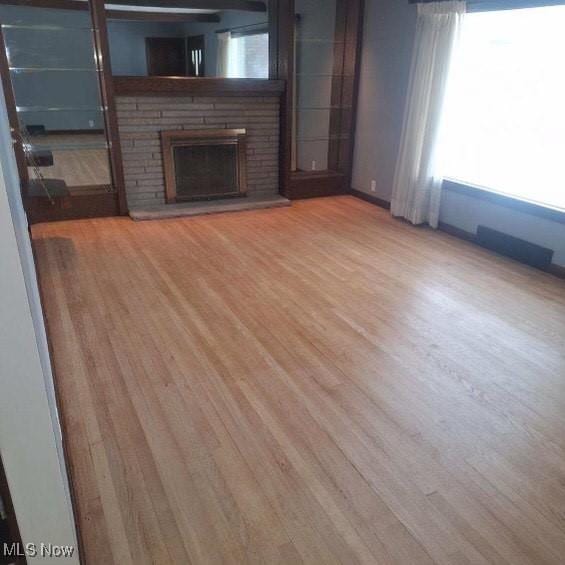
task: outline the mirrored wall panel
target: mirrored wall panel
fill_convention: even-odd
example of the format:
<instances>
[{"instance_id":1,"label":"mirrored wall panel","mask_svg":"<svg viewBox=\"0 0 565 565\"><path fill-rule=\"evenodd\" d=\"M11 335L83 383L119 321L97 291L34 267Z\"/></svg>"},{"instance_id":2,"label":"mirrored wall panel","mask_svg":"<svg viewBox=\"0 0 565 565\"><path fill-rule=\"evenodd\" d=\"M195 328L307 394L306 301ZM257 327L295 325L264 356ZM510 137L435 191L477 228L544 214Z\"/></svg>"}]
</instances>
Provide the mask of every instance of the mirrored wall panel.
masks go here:
<instances>
[{"instance_id":1,"label":"mirrored wall panel","mask_svg":"<svg viewBox=\"0 0 565 565\"><path fill-rule=\"evenodd\" d=\"M113 74L117 76L176 76L268 79L269 69L268 11L249 11L227 10L176 14L175 21L158 21L168 16L152 10L150 21L130 21L122 12L118 20L108 12L108 30Z\"/></svg>"},{"instance_id":2,"label":"mirrored wall panel","mask_svg":"<svg viewBox=\"0 0 565 565\"><path fill-rule=\"evenodd\" d=\"M344 167L342 154L349 141L351 126L347 116L351 113L351 95L354 79L354 69L347 66L346 54L349 47L346 33L348 12L347 0L295 0L294 49L295 53L293 106L292 171L299 172L332 171L341 172ZM358 41L355 37L350 39L349 43Z\"/></svg>"},{"instance_id":3,"label":"mirrored wall panel","mask_svg":"<svg viewBox=\"0 0 565 565\"><path fill-rule=\"evenodd\" d=\"M49 195L55 197L66 193L72 196L90 191L112 191L112 185L104 113L100 93L99 68L96 61L91 16L88 10L69 10L24 6L0 5L0 18L12 89L14 94L19 131L14 133L22 142L29 179L28 194L32 196Z\"/></svg>"}]
</instances>

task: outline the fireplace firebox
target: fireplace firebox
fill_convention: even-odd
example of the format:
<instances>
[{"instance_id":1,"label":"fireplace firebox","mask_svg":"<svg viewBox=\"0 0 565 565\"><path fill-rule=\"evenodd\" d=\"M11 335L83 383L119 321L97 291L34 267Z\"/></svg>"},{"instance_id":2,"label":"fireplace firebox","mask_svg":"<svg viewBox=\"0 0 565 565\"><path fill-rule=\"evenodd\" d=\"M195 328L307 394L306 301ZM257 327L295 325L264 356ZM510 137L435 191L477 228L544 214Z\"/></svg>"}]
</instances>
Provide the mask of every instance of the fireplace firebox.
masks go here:
<instances>
[{"instance_id":1,"label":"fireplace firebox","mask_svg":"<svg viewBox=\"0 0 565 565\"><path fill-rule=\"evenodd\" d=\"M165 175L166 203L172 203L195 200L204 200L243 196L247 193L246 154L246 129L215 129L213 130L183 130L165 131L161 132L163 162Z\"/></svg>"}]
</instances>

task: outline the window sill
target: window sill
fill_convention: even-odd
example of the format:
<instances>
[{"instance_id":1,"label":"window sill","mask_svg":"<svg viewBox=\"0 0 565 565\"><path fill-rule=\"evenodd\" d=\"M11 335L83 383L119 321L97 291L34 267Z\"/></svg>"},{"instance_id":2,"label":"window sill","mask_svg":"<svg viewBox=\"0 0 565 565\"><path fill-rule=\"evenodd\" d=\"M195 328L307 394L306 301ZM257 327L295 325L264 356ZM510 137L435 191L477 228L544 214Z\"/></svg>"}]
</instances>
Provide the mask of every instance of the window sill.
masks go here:
<instances>
[{"instance_id":1,"label":"window sill","mask_svg":"<svg viewBox=\"0 0 565 565\"><path fill-rule=\"evenodd\" d=\"M552 221L565 224L565 210L552 207L514 197L485 188L463 183L452 179L445 179L442 186L446 190L474 198L490 202L494 204L546 219Z\"/></svg>"}]
</instances>

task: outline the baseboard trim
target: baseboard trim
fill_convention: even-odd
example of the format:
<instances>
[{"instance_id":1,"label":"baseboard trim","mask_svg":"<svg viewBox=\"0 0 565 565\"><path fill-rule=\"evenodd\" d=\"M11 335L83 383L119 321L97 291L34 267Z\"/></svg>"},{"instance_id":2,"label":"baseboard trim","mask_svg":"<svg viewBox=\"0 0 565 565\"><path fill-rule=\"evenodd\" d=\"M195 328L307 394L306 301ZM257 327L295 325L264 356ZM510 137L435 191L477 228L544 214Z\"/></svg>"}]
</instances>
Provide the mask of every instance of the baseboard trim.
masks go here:
<instances>
[{"instance_id":1,"label":"baseboard trim","mask_svg":"<svg viewBox=\"0 0 565 565\"><path fill-rule=\"evenodd\" d=\"M390 202L380 198L352 188L350 188L349 193L356 197L387 210L390 210Z\"/></svg>"},{"instance_id":2,"label":"baseboard trim","mask_svg":"<svg viewBox=\"0 0 565 565\"><path fill-rule=\"evenodd\" d=\"M558 265L556 264L551 264L549 268L548 267L548 272L554 275L555 276L565 280L565 266Z\"/></svg>"},{"instance_id":3,"label":"baseboard trim","mask_svg":"<svg viewBox=\"0 0 565 565\"><path fill-rule=\"evenodd\" d=\"M460 239L462 239L469 242L476 243L476 235L472 233L447 223L439 222L438 228L442 231Z\"/></svg>"}]
</instances>

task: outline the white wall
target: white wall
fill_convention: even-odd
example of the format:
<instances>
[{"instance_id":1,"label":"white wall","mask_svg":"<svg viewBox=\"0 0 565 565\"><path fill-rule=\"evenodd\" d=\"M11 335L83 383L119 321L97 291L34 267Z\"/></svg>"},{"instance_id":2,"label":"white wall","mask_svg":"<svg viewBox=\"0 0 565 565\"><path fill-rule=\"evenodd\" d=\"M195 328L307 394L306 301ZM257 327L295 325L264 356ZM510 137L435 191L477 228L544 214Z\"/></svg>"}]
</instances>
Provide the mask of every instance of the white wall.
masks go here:
<instances>
[{"instance_id":1,"label":"white wall","mask_svg":"<svg viewBox=\"0 0 565 565\"><path fill-rule=\"evenodd\" d=\"M77 547L76 535L62 448L60 427L57 415L49 357L28 230L20 196L16 165L13 153L3 94L0 90L0 450L23 542L39 544L43 542ZM77 550L73 559L66 559L67 563L79 563ZM37 559L43 563L56 563L54 559Z\"/></svg>"},{"instance_id":2,"label":"white wall","mask_svg":"<svg viewBox=\"0 0 565 565\"><path fill-rule=\"evenodd\" d=\"M361 75L352 187L390 202L395 167L400 138L416 21L416 7L405 0L365 0L364 41L362 52ZM458 193L443 191L440 221L475 234L478 225L484 225L554 250L554 263L565 267L565 225ZM370 192L371 179L376 180L376 192Z\"/></svg>"}]
</instances>

